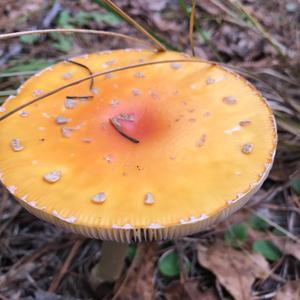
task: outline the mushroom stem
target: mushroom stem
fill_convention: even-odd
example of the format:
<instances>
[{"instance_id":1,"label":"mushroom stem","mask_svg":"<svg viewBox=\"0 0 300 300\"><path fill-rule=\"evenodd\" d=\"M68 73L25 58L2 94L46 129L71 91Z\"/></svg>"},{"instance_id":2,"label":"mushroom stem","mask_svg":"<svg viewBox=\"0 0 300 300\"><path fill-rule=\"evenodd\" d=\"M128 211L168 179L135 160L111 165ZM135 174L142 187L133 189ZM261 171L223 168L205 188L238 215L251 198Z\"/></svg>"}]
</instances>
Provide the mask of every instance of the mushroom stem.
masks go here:
<instances>
[{"instance_id":1,"label":"mushroom stem","mask_svg":"<svg viewBox=\"0 0 300 300\"><path fill-rule=\"evenodd\" d=\"M101 257L99 261L93 268L91 274L91 284L93 289L97 291L97 287L102 283L107 282L112 282L116 281L119 277L123 269L125 260L128 250L128 244L124 243L109 241L104 241L102 245Z\"/></svg>"}]
</instances>

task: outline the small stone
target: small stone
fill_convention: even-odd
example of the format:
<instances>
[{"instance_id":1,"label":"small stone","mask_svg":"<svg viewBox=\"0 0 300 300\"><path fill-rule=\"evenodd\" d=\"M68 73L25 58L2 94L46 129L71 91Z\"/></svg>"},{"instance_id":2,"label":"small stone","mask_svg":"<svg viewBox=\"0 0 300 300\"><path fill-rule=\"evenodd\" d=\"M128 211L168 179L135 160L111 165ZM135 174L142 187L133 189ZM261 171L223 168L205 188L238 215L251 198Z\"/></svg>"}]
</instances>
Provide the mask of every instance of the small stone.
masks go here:
<instances>
[{"instance_id":1,"label":"small stone","mask_svg":"<svg viewBox=\"0 0 300 300\"><path fill-rule=\"evenodd\" d=\"M149 192L145 194L144 199L144 203L148 205L153 205L155 202L154 197L152 193Z\"/></svg>"},{"instance_id":2,"label":"small stone","mask_svg":"<svg viewBox=\"0 0 300 300\"><path fill-rule=\"evenodd\" d=\"M72 134L73 129L69 127L62 127L61 130L62 136L66 138L70 138L71 136L71 132Z\"/></svg>"},{"instance_id":3,"label":"small stone","mask_svg":"<svg viewBox=\"0 0 300 300\"><path fill-rule=\"evenodd\" d=\"M197 148L198 147L202 147L205 143L206 139L206 135L204 134L203 134L196 143Z\"/></svg>"},{"instance_id":4,"label":"small stone","mask_svg":"<svg viewBox=\"0 0 300 300\"><path fill-rule=\"evenodd\" d=\"M57 116L55 119L56 124L60 124L59 125L68 123L69 121L69 119L63 116Z\"/></svg>"},{"instance_id":5,"label":"small stone","mask_svg":"<svg viewBox=\"0 0 300 300\"><path fill-rule=\"evenodd\" d=\"M253 144L244 144L242 147L241 151L245 154L250 154L253 150Z\"/></svg>"},{"instance_id":6,"label":"small stone","mask_svg":"<svg viewBox=\"0 0 300 300\"><path fill-rule=\"evenodd\" d=\"M206 83L210 85L210 84L214 84L216 81L214 78L210 77L208 77L206 81Z\"/></svg>"},{"instance_id":7,"label":"small stone","mask_svg":"<svg viewBox=\"0 0 300 300\"><path fill-rule=\"evenodd\" d=\"M132 89L131 91L134 96L136 96L140 95L140 90L136 88Z\"/></svg>"},{"instance_id":8,"label":"small stone","mask_svg":"<svg viewBox=\"0 0 300 300\"><path fill-rule=\"evenodd\" d=\"M63 79L67 80L72 78L73 74L71 72L67 72L63 74L62 77Z\"/></svg>"},{"instance_id":9,"label":"small stone","mask_svg":"<svg viewBox=\"0 0 300 300\"><path fill-rule=\"evenodd\" d=\"M78 102L74 99L67 97L64 104L65 108L70 109L76 108L75 107L77 103Z\"/></svg>"},{"instance_id":10,"label":"small stone","mask_svg":"<svg viewBox=\"0 0 300 300\"><path fill-rule=\"evenodd\" d=\"M19 114L19 116L25 118L29 116L29 113L25 111L21 111Z\"/></svg>"},{"instance_id":11,"label":"small stone","mask_svg":"<svg viewBox=\"0 0 300 300\"><path fill-rule=\"evenodd\" d=\"M21 143L20 139L16 138L14 139L12 139L11 142L11 147L13 151L18 152L23 150L24 148Z\"/></svg>"},{"instance_id":12,"label":"small stone","mask_svg":"<svg viewBox=\"0 0 300 300\"><path fill-rule=\"evenodd\" d=\"M32 95L35 97L39 96L43 94L43 90L39 89L37 89L33 91Z\"/></svg>"},{"instance_id":13,"label":"small stone","mask_svg":"<svg viewBox=\"0 0 300 300\"><path fill-rule=\"evenodd\" d=\"M106 199L106 194L103 192L99 192L101 193L98 193L92 196L91 199L93 203L103 203Z\"/></svg>"},{"instance_id":14,"label":"small stone","mask_svg":"<svg viewBox=\"0 0 300 300\"><path fill-rule=\"evenodd\" d=\"M172 63L170 63L170 67L175 70L177 70L181 68L182 67L181 64L174 62Z\"/></svg>"},{"instance_id":15,"label":"small stone","mask_svg":"<svg viewBox=\"0 0 300 300\"><path fill-rule=\"evenodd\" d=\"M43 178L46 182L50 183L54 183L60 180L62 176L62 175L61 171L53 171L49 172L45 174L44 174Z\"/></svg>"},{"instance_id":16,"label":"small stone","mask_svg":"<svg viewBox=\"0 0 300 300\"><path fill-rule=\"evenodd\" d=\"M251 125L251 121L249 120L242 120L244 121L240 121L239 124L239 125L243 127L247 127L247 126Z\"/></svg>"},{"instance_id":17,"label":"small stone","mask_svg":"<svg viewBox=\"0 0 300 300\"><path fill-rule=\"evenodd\" d=\"M145 76L143 72L136 72L134 75L134 77L139 78L144 78Z\"/></svg>"},{"instance_id":18,"label":"small stone","mask_svg":"<svg viewBox=\"0 0 300 300\"><path fill-rule=\"evenodd\" d=\"M223 101L225 104L232 105L236 104L237 101L236 100L233 96L227 96L223 98Z\"/></svg>"}]
</instances>

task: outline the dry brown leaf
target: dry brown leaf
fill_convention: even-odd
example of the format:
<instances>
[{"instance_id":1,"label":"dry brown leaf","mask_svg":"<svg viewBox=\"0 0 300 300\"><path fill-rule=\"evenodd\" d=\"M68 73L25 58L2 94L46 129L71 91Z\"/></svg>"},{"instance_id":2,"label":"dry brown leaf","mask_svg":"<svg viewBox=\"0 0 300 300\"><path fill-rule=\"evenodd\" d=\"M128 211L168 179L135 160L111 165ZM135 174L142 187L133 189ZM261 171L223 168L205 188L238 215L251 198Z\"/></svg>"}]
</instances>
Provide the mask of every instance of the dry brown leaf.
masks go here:
<instances>
[{"instance_id":1,"label":"dry brown leaf","mask_svg":"<svg viewBox=\"0 0 300 300\"><path fill-rule=\"evenodd\" d=\"M300 298L300 280L296 280L298 281L290 281L288 282L280 288L275 297L273 300L299 300Z\"/></svg>"},{"instance_id":2,"label":"dry brown leaf","mask_svg":"<svg viewBox=\"0 0 300 300\"><path fill-rule=\"evenodd\" d=\"M203 10L207 12L213 16L219 16L223 14L222 10L217 6L212 3L211 1L207 0L201 0L200 2L199 0L199 5Z\"/></svg>"},{"instance_id":3,"label":"dry brown leaf","mask_svg":"<svg viewBox=\"0 0 300 300\"><path fill-rule=\"evenodd\" d=\"M217 299L217 296L213 288L205 289L207 290L203 291L197 286L199 285L197 281L195 280L191 281L185 282L184 286L187 296L188 294L189 300L213 300Z\"/></svg>"},{"instance_id":4,"label":"dry brown leaf","mask_svg":"<svg viewBox=\"0 0 300 300\"><path fill-rule=\"evenodd\" d=\"M183 287L184 286L179 283L181 282L173 282L165 288L163 290L163 294L165 299L168 300L187 300L189 299L185 293L185 291Z\"/></svg>"},{"instance_id":5,"label":"dry brown leaf","mask_svg":"<svg viewBox=\"0 0 300 300\"><path fill-rule=\"evenodd\" d=\"M130 268L127 273L126 277L114 297L115 300L129 300L133 299L146 300L152 300L154 296L154 288L152 283L155 266L156 257L155 254L157 247L156 243L143 243L138 246L137 252Z\"/></svg>"},{"instance_id":6,"label":"dry brown leaf","mask_svg":"<svg viewBox=\"0 0 300 300\"><path fill-rule=\"evenodd\" d=\"M247 254L243 251L239 251L228 246L223 241L219 241L209 247L205 247L199 243L198 248L198 260L201 265L214 273L220 282L230 293L236 300L251 300L251 287L256 278L265 278L269 273L269 266L266 260L261 256L257 254Z\"/></svg>"},{"instance_id":7,"label":"dry brown leaf","mask_svg":"<svg viewBox=\"0 0 300 300\"><path fill-rule=\"evenodd\" d=\"M213 288L209 288L204 291L199 288L199 280L193 279L195 280L191 280L185 281L182 285L179 281L170 283L169 285L162 290L164 298L167 300L213 300L217 299L217 296Z\"/></svg>"},{"instance_id":8,"label":"dry brown leaf","mask_svg":"<svg viewBox=\"0 0 300 300\"><path fill-rule=\"evenodd\" d=\"M296 243L286 239L287 238L276 237L278 236L272 236L271 240L284 254L293 256L294 257L298 260L300 261L300 247L299 243Z\"/></svg>"}]
</instances>

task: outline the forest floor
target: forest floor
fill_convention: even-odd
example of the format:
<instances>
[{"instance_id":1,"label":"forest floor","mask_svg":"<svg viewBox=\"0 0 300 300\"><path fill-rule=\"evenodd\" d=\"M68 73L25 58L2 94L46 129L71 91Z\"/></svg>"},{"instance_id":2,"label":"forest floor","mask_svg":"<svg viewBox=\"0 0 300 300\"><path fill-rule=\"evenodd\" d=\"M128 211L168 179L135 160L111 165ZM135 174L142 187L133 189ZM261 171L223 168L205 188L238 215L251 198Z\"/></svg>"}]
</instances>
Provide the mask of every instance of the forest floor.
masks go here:
<instances>
[{"instance_id":1,"label":"forest floor","mask_svg":"<svg viewBox=\"0 0 300 300\"><path fill-rule=\"evenodd\" d=\"M114 286L109 286L100 293L94 293L89 283L90 271L101 255L100 241L85 239L63 231L32 216L15 201L4 188L0 188L0 300L29 299L41 300L110 299L161 299L172 300L257 299L300 300L300 70L300 4L299 0L241 1L219 0L197 0L194 36L196 56L226 64L246 77L264 94L275 113L278 127L279 141L274 167L262 188L247 205L224 222L204 232L178 240L130 246L124 273ZM56 34L36 35L0 41L0 106L7 96L14 94L19 85L31 75L54 62L83 53L132 46L120 39L113 37L97 37L93 35L64 35ZM25 1L0 0L0 33L48 28L82 28L112 31L144 38L141 34L104 6L100 0L66 1L29 0ZM156 35L168 48L191 54L188 36L190 7L190 1L178 0L133 1L127 0L116 1L122 9Z\"/></svg>"}]
</instances>

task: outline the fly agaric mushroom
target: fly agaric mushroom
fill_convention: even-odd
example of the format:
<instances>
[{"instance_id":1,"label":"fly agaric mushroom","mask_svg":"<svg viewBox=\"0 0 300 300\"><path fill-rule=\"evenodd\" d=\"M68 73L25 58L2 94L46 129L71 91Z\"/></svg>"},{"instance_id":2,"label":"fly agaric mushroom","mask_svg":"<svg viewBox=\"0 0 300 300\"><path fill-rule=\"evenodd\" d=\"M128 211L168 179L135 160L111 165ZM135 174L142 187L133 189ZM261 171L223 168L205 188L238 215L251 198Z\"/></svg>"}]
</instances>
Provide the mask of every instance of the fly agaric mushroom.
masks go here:
<instances>
[{"instance_id":1,"label":"fly agaric mushroom","mask_svg":"<svg viewBox=\"0 0 300 300\"><path fill-rule=\"evenodd\" d=\"M242 77L220 66L209 62L189 59L183 54L172 52L157 53L149 50L124 49L81 56L57 64L35 75L22 86L15 97L10 97L3 105L0 116L25 104L37 96L42 96L59 87L95 73L106 72L106 76L98 76L67 87L11 115L0 123L0 169L2 182L25 208L33 214L58 226L92 238L122 242L163 239L172 239L197 232L223 219L244 205L259 188L268 175L273 161L276 145L276 131L274 117L262 95ZM102 274L105 279L113 279L116 274ZM126 68L121 67L136 64L140 66Z\"/></svg>"}]
</instances>

